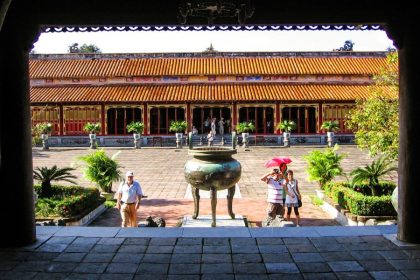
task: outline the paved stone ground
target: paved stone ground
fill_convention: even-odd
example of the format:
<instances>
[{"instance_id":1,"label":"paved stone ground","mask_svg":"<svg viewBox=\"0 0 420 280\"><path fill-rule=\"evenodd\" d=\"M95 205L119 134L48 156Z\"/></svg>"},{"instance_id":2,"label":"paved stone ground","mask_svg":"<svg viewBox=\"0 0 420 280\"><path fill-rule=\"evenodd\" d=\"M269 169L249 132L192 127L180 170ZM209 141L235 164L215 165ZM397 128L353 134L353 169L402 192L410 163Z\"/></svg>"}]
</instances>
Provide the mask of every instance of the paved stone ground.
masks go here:
<instances>
[{"instance_id":1,"label":"paved stone ground","mask_svg":"<svg viewBox=\"0 0 420 280\"><path fill-rule=\"evenodd\" d=\"M386 238L382 232L395 232L396 228L391 226L382 227L354 227L350 232L344 227L332 227L335 235L330 235L331 231L325 227L269 229L259 229L247 232L249 237L234 237L242 235L232 232L230 237L213 235L219 229L206 229L206 233L195 230L180 229L171 233L170 229L149 232L151 236L138 237L143 229L131 229L103 228L47 227L37 228L38 236L37 242L31 246L20 248L0 249L0 279L151 279L155 280L162 279L285 279L419 279L420 271L420 246L399 247Z\"/></svg>"},{"instance_id":2,"label":"paved stone ground","mask_svg":"<svg viewBox=\"0 0 420 280\"><path fill-rule=\"evenodd\" d=\"M112 155L118 152L117 160L121 163L122 171L133 170L136 178L141 184L144 191L148 198L144 199L139 212L140 221L149 215L165 217L168 226L175 226L185 214L193 214L193 204L192 199L184 199L187 186L183 173L185 162L192 157L187 154L188 149L177 150L173 148L145 148L137 150L129 148L104 148L107 154ZM267 186L259 178L269 170L262 166L268 160L275 156L289 156L293 161L288 167L294 171L295 177L299 180L304 206L300 209L303 226L316 225L333 225L337 223L328 217L321 209L311 204L310 195L314 195L317 184L306 180L306 163L302 157L314 149L324 150L324 147L306 146L292 147L288 148L278 147L251 147L251 151L246 152L239 148L237 154L233 156L242 164L242 175L239 184L242 198L235 199L233 204L234 212L247 217L252 226L261 226L261 222L265 217ZM82 163L76 159L93 151L86 148L52 148L48 151L43 151L38 148L33 148L33 167L58 165L60 167L72 166L78 169L73 173L78 177L77 182L83 186L92 186L92 183L83 178L82 171ZM361 152L355 145L342 145L338 152L347 155L343 162L344 172L349 173L352 169L372 162L365 152ZM117 212L112 209L92 224L100 226L120 226L120 218ZM200 214L210 214L210 202L203 198L200 204ZM217 210L218 214L227 214L225 199L219 199ZM338 179L344 180L347 178L343 177ZM113 189L118 187L115 183ZM395 182L398 177L394 176Z\"/></svg>"}]
</instances>

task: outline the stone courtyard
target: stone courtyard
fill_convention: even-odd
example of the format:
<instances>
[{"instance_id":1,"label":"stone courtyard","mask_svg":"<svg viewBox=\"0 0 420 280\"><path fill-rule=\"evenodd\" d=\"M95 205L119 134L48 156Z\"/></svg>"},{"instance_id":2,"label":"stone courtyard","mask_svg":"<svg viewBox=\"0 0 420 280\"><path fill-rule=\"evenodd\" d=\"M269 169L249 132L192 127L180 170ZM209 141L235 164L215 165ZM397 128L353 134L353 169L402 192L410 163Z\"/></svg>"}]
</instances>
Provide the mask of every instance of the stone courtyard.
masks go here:
<instances>
[{"instance_id":1,"label":"stone courtyard","mask_svg":"<svg viewBox=\"0 0 420 280\"><path fill-rule=\"evenodd\" d=\"M179 150L172 148L145 148L139 149L106 147L105 151L110 155L118 153L117 159L121 165L122 174L128 170L132 170L147 196L142 202L139 213L139 221L143 221L148 215L164 217L168 227L178 226L184 215L193 213L193 202L184 177L183 169L186 161L190 158L187 147ZM276 156L286 156L292 158L292 163L287 166L295 172L295 178L299 180L300 191L303 195L303 206L300 210L303 226L337 225L336 221L332 219L317 206L312 204L310 196L315 194L317 182L307 182L306 164L302 157L314 149L326 149L322 146L292 147L288 148L278 147L251 147L251 151L245 151L239 147L238 152L234 157L242 164L242 175L238 184L239 188L235 195L233 206L235 214L245 216L250 226L260 226L266 215L266 184L259 180L261 176L270 170L263 166L266 161ZM77 157L91 153L89 148L52 148L48 151L44 151L38 148L33 148L33 167L58 165L60 167L71 166L77 169L73 173L78 177L77 182L82 186L94 186L83 177L81 162L77 162ZM344 171L348 174L352 169L372 162L366 153L359 150L355 145L342 145L337 152L347 154L342 163ZM121 221L117 209L110 209L91 224L93 226L119 226ZM210 203L207 192L201 192L200 215L211 214ZM221 196L218 200L217 213L222 216L227 214L226 199ZM117 189L119 183L114 183L113 190ZM345 176L336 180L346 180Z\"/></svg>"}]
</instances>

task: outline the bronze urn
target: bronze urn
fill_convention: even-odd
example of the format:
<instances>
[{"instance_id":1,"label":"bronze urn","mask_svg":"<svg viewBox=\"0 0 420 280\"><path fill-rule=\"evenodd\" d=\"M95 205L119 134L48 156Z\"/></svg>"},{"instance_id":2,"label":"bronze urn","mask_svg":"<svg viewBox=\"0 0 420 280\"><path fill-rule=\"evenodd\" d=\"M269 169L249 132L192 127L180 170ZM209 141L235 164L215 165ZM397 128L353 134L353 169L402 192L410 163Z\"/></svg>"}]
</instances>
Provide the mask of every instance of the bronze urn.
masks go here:
<instances>
[{"instance_id":1,"label":"bronze urn","mask_svg":"<svg viewBox=\"0 0 420 280\"><path fill-rule=\"evenodd\" d=\"M226 147L218 146L193 148L192 141L192 135L190 132L189 137L189 148L188 153L194 157L187 161L184 168L184 173L186 181L191 185L193 200L194 198L194 213L192 218L197 219L199 212L199 190L210 191L211 206L212 214L212 227L216 227L216 217L217 191L220 190L228 189L228 213L233 220L236 217L232 210L232 203L235 192L235 184L239 181L241 174L241 164L231 156L236 153L236 133L232 134L232 147Z\"/></svg>"}]
</instances>

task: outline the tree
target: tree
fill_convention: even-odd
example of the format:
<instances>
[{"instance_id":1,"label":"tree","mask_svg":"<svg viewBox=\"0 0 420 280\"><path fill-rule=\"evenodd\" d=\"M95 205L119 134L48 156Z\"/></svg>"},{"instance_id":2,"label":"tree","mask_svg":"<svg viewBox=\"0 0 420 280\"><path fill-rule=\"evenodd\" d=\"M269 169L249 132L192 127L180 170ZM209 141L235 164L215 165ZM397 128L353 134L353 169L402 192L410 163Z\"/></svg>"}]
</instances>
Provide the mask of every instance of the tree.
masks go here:
<instances>
[{"instance_id":1,"label":"tree","mask_svg":"<svg viewBox=\"0 0 420 280\"><path fill-rule=\"evenodd\" d=\"M353 51L353 46L356 44L350 40L346 40L344 43L343 47L340 47L339 49L335 49L332 51Z\"/></svg>"},{"instance_id":2,"label":"tree","mask_svg":"<svg viewBox=\"0 0 420 280\"><path fill-rule=\"evenodd\" d=\"M86 45L88 44L84 44L79 47L79 44L77 43L72 43L68 48L68 52L71 53L101 53L101 50L96 45L92 44Z\"/></svg>"},{"instance_id":3,"label":"tree","mask_svg":"<svg viewBox=\"0 0 420 280\"><path fill-rule=\"evenodd\" d=\"M41 182L41 190L39 196L41 197L48 198L52 196L52 192L51 181L66 181L71 183L76 184L76 182L70 179L74 179L78 177L71 174L70 171L74 171L76 169L68 167L64 168L58 168L55 164L52 168L45 167L41 167L43 168L38 167L33 171L34 179Z\"/></svg>"},{"instance_id":4,"label":"tree","mask_svg":"<svg viewBox=\"0 0 420 280\"><path fill-rule=\"evenodd\" d=\"M388 54L387 61L387 65L381 70L380 74L374 77L375 83L369 90L370 96L366 99L357 100L355 108L349 112L346 124L348 128L353 130L355 134L355 143L363 150L367 150L371 156L383 154L392 159L396 160L398 157L398 143L399 129L398 106L398 74L397 70L398 58L397 53L393 52Z\"/></svg>"}]
</instances>

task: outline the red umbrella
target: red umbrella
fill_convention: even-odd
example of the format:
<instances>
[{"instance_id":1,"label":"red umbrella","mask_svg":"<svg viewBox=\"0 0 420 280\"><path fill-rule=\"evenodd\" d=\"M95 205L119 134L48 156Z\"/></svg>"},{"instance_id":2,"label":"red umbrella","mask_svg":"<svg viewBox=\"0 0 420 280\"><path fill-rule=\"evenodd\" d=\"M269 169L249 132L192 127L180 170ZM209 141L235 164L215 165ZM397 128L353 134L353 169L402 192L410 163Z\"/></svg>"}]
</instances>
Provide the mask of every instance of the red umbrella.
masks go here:
<instances>
[{"instance_id":1,"label":"red umbrella","mask_svg":"<svg viewBox=\"0 0 420 280\"><path fill-rule=\"evenodd\" d=\"M275 157L271 160L274 160L280 163L283 163L288 164L292 162L292 160L290 158L286 157Z\"/></svg>"},{"instance_id":2,"label":"red umbrella","mask_svg":"<svg viewBox=\"0 0 420 280\"><path fill-rule=\"evenodd\" d=\"M282 163L287 164L291 163L293 161L290 158L286 157L275 157L265 163L264 166L264 167L268 168L273 167L279 167Z\"/></svg>"}]
</instances>

